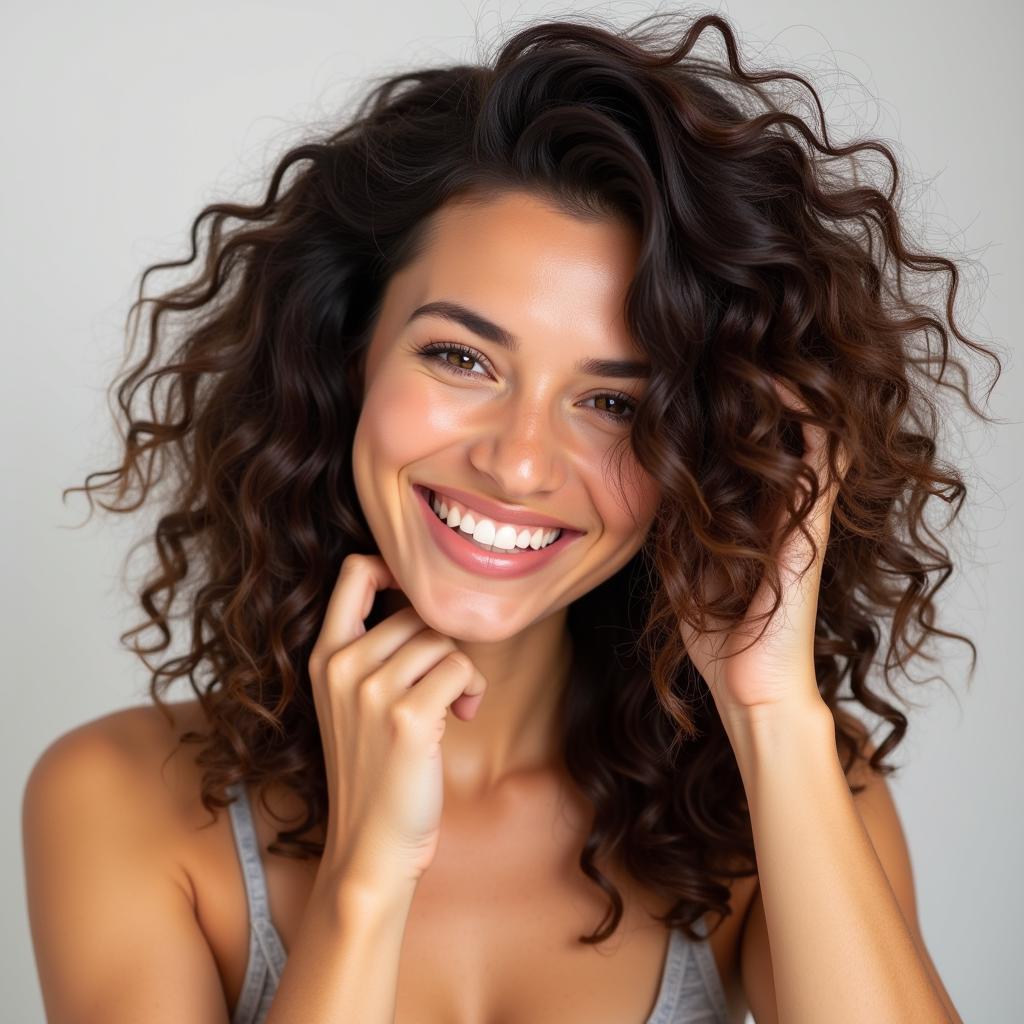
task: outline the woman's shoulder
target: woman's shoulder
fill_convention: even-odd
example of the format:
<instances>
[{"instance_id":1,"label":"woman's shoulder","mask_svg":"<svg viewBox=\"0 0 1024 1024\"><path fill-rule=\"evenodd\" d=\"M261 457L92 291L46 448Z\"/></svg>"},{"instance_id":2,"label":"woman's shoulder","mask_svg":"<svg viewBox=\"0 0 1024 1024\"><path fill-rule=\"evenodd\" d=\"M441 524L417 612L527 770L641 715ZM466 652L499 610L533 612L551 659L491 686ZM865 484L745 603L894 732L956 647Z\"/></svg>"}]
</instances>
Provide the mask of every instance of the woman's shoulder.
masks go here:
<instances>
[{"instance_id":1,"label":"woman's shoulder","mask_svg":"<svg viewBox=\"0 0 1024 1024\"><path fill-rule=\"evenodd\" d=\"M170 718L153 704L126 707L97 717L70 728L50 741L32 766L25 788L25 803L45 802L54 814L65 808L88 806L104 816L130 815L134 821L171 826L184 814L194 814L198 785L198 770L194 757L197 746L180 744L179 737L185 730L202 728L203 716L198 700L166 704Z\"/></svg>"},{"instance_id":2,"label":"woman's shoulder","mask_svg":"<svg viewBox=\"0 0 1024 1024\"><path fill-rule=\"evenodd\" d=\"M169 755L173 757L178 753L178 737L184 730L202 728L203 715L198 701L191 701L165 703L166 714L154 704L130 706L113 711L83 722L56 736L43 751L37 763L72 762L79 768L99 767L114 760L141 770L156 765Z\"/></svg>"},{"instance_id":3,"label":"woman's shoulder","mask_svg":"<svg viewBox=\"0 0 1024 1024\"><path fill-rule=\"evenodd\" d=\"M156 707L129 707L89 720L60 734L46 746L29 773L22 802L22 836L30 924L48 1012L52 1019L78 1019L82 1005L93 1006L95 1019L149 1019L156 1004L166 1007L165 1019L210 1020L223 1016L224 996L222 962L207 921L200 917L199 893L231 893L231 884L241 885L236 866L225 853L231 842L226 822L214 829L200 799L196 744L179 744L179 734L201 723L195 705L170 705L170 719ZM220 917L244 936L235 943L244 951L245 895L237 890L237 901ZM219 876L206 869L211 862Z\"/></svg>"}]
</instances>

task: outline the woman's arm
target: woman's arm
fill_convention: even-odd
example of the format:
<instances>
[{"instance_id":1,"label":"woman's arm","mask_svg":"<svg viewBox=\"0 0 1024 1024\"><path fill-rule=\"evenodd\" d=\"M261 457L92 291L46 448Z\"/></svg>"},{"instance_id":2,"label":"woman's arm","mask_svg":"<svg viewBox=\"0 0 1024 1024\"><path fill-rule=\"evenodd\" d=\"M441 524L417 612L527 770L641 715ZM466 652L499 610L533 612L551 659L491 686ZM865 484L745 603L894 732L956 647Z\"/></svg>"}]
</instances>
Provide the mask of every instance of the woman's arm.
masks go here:
<instances>
[{"instance_id":1,"label":"woman's arm","mask_svg":"<svg viewBox=\"0 0 1024 1024\"><path fill-rule=\"evenodd\" d=\"M170 863L166 828L138 769L138 759L99 723L91 722L60 737L47 748L31 770L22 799L22 834L30 927L47 1020L51 1024L182 1024L227 1024L228 1012L215 960L196 918L187 878Z\"/></svg>"},{"instance_id":2,"label":"woman's arm","mask_svg":"<svg viewBox=\"0 0 1024 1024\"><path fill-rule=\"evenodd\" d=\"M918 922L907 920L858 811L838 756L833 715L819 692L815 670L819 593L833 510L852 458L843 442L837 444L835 466L830 458L827 428L815 420L802 396L781 378L771 378L780 399L800 420L804 450L796 497L803 508L812 491L808 476L816 477L816 498L798 530L790 519L789 501L777 511L778 593L762 578L741 619L726 626L710 615L712 630L681 619L681 634L687 653L707 684L736 757L750 813L760 887L751 911L760 903L764 929L752 912L745 939L748 998L761 1024L858 1024L865 1021L907 1024L962 1024L918 940ZM710 581L707 597L729 584L719 571ZM905 850L894 874L911 877ZM771 943L771 972L763 969Z\"/></svg>"},{"instance_id":3,"label":"woman's arm","mask_svg":"<svg viewBox=\"0 0 1024 1024\"><path fill-rule=\"evenodd\" d=\"M833 718L826 704L822 702L797 712L787 705L785 713L726 723L748 797L761 888L745 927L740 966L747 998L758 1024L841 1024L867 1021L932 1024L963 1024L925 949L916 916L911 869L903 835L883 777L861 770L849 781L868 781L868 789L854 797L844 776L835 741Z\"/></svg>"},{"instance_id":4,"label":"woman's arm","mask_svg":"<svg viewBox=\"0 0 1024 1024\"><path fill-rule=\"evenodd\" d=\"M76 728L51 744L34 765L24 792L22 829L30 925L48 1024L228 1024L229 1013L217 965L197 919L189 878L174 862L165 809L153 797L152 772L138 769L142 758L131 750L147 740L109 726L109 716ZM412 885L368 893L326 876L318 877L270 1008L267 1024L358 1021L367 1024L392 1024L401 942L413 892Z\"/></svg>"},{"instance_id":5,"label":"woman's arm","mask_svg":"<svg viewBox=\"0 0 1024 1024\"><path fill-rule=\"evenodd\" d=\"M344 883L317 878L297 938L290 952L265 1024L292 1024L364 1022L368 1024L392 1024L394 1019L401 947L415 886L402 890L355 891Z\"/></svg>"}]
</instances>

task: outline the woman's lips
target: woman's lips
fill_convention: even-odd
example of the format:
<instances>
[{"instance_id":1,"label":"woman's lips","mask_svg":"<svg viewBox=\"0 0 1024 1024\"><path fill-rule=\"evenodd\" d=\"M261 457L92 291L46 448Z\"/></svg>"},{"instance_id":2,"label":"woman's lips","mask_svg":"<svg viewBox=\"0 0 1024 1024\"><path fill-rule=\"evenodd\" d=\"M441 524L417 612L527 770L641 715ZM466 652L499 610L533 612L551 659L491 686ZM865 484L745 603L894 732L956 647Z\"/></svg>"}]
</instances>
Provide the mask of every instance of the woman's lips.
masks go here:
<instances>
[{"instance_id":1,"label":"woman's lips","mask_svg":"<svg viewBox=\"0 0 1024 1024\"><path fill-rule=\"evenodd\" d=\"M474 507L466 504L453 503L446 494L426 488L426 500L442 522L446 522L450 529L459 531L463 538L484 550L504 554L512 554L529 550L538 550L549 545L562 533L564 528L497 520ZM476 524L487 520L492 528L493 543L482 542L476 535ZM513 532L513 547L497 545L497 536L505 535L510 528ZM453 524L450 518L452 509L457 510L459 519ZM474 528L468 531L465 525L467 519L473 520ZM442 515L439 510L448 507L447 515ZM518 543L525 536L526 544Z\"/></svg>"},{"instance_id":2,"label":"woman's lips","mask_svg":"<svg viewBox=\"0 0 1024 1024\"><path fill-rule=\"evenodd\" d=\"M442 522L430 506L428 491L420 485L412 485L428 531L438 548L453 562L461 568L480 575L499 578L518 578L538 570L560 555L567 545L583 534L565 529L559 538L546 547L536 550L528 548L507 554L497 551L486 551L463 536L460 530L452 528Z\"/></svg>"},{"instance_id":3,"label":"woman's lips","mask_svg":"<svg viewBox=\"0 0 1024 1024\"><path fill-rule=\"evenodd\" d=\"M417 485L447 501L450 507L452 503L472 510L474 514L496 522L522 527L569 530L576 532L582 532L556 518L534 510L507 507L501 504L459 489L451 485L437 485L428 481L421 481Z\"/></svg>"}]
</instances>

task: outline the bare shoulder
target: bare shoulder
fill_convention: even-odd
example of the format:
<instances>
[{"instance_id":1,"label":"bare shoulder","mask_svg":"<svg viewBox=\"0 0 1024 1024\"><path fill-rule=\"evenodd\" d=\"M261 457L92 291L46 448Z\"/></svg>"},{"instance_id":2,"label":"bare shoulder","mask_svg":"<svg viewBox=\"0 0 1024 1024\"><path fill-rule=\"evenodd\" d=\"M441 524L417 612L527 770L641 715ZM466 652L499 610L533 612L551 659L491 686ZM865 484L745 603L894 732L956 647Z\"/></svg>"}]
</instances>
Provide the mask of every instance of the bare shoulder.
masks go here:
<instances>
[{"instance_id":1,"label":"bare shoulder","mask_svg":"<svg viewBox=\"0 0 1024 1024\"><path fill-rule=\"evenodd\" d=\"M105 817L126 813L152 820L182 808L191 794L197 777L193 758L197 746L179 745L178 736L186 730L200 728L202 721L198 702L167 704L171 721L154 705L134 706L114 711L76 726L54 738L41 753L32 767L25 788L26 809L43 800L55 810L70 809L71 804L92 792L106 796L91 806L93 813L108 808Z\"/></svg>"},{"instance_id":2,"label":"bare shoulder","mask_svg":"<svg viewBox=\"0 0 1024 1024\"><path fill-rule=\"evenodd\" d=\"M25 785L22 804L22 830L26 886L33 943L48 1021L83 1019L75 1007L93 1006L94 1018L113 1022L139 1019L217 1021L225 1020L224 998L214 961L196 920L190 882L177 853L183 813L188 809L194 747L179 750L177 738L194 712L188 705L175 706L171 723L154 707L130 707L71 728L48 744L34 763Z\"/></svg>"},{"instance_id":3,"label":"bare shoulder","mask_svg":"<svg viewBox=\"0 0 1024 1024\"><path fill-rule=\"evenodd\" d=\"M197 728L203 723L197 700L165 704L171 720L154 704L143 704L120 709L79 724L54 738L41 754L39 762L49 762L69 755L102 756L118 752L124 756L140 758L140 764L173 749L177 744L177 735L186 729Z\"/></svg>"}]
</instances>

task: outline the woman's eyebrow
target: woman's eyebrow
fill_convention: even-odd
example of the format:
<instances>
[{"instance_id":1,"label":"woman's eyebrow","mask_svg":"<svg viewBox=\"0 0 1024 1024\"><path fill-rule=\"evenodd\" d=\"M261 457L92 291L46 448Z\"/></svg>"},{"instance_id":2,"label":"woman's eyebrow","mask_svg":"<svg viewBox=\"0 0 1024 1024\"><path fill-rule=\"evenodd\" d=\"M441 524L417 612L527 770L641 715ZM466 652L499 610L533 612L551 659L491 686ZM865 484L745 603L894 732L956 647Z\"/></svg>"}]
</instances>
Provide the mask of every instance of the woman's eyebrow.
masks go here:
<instances>
[{"instance_id":1,"label":"woman's eyebrow","mask_svg":"<svg viewBox=\"0 0 1024 1024\"><path fill-rule=\"evenodd\" d=\"M436 300L417 307L409 317L407 324L419 317L436 316L457 323L483 339L495 343L512 352L517 352L520 346L518 340L512 332L488 319L481 314L459 303L448 300ZM586 358L578 361L574 367L575 371L590 375L617 378L645 378L650 376L650 364L645 361Z\"/></svg>"}]
</instances>

